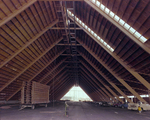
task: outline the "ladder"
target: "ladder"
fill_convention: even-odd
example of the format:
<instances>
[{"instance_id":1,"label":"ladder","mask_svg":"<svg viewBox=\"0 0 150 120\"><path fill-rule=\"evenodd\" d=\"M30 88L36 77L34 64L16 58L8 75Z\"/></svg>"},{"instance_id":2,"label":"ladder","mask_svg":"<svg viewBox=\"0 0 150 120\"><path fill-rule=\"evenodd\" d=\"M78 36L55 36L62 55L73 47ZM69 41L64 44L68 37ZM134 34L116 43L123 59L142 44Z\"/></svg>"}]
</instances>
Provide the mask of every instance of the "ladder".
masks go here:
<instances>
[{"instance_id":1,"label":"ladder","mask_svg":"<svg viewBox=\"0 0 150 120\"><path fill-rule=\"evenodd\" d=\"M75 83L76 87L77 86L79 85L78 76L78 69L77 54L77 48L76 33L76 29L75 14L75 1L72 1L72 6L69 6L69 9L67 6L67 2L65 1L66 14L66 18L68 23L68 28L69 42L71 45L71 52L73 64L73 72L75 75L75 79L74 77ZM73 11L74 16L73 14L73 16L68 14L67 11L67 10L72 11ZM70 17L71 17L75 20L74 21L70 21L69 18ZM73 26L74 29L70 29L70 26Z\"/></svg>"}]
</instances>

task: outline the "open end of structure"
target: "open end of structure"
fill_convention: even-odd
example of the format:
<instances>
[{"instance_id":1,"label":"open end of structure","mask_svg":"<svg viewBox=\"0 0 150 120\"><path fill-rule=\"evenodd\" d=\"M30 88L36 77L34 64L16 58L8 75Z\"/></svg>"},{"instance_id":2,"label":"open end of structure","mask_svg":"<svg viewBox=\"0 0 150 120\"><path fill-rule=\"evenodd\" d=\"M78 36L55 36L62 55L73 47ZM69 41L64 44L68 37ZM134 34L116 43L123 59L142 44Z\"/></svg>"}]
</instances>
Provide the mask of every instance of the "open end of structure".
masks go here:
<instances>
[{"instance_id":1,"label":"open end of structure","mask_svg":"<svg viewBox=\"0 0 150 120\"><path fill-rule=\"evenodd\" d=\"M74 86L60 99L63 100L77 101L93 101L84 91L80 86Z\"/></svg>"}]
</instances>

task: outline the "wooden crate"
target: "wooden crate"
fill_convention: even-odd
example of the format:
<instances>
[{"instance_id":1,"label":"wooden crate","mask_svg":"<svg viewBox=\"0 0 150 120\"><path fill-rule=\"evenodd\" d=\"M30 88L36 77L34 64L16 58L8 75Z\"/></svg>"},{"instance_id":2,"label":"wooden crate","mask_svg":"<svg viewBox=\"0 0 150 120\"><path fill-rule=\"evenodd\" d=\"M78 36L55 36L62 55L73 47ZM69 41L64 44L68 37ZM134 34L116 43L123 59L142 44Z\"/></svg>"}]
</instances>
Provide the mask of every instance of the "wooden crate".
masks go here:
<instances>
[{"instance_id":1,"label":"wooden crate","mask_svg":"<svg viewBox=\"0 0 150 120\"><path fill-rule=\"evenodd\" d=\"M21 91L21 104L38 104L45 103L49 103L49 91L50 87L46 85L32 81L33 82L23 82L23 87Z\"/></svg>"}]
</instances>

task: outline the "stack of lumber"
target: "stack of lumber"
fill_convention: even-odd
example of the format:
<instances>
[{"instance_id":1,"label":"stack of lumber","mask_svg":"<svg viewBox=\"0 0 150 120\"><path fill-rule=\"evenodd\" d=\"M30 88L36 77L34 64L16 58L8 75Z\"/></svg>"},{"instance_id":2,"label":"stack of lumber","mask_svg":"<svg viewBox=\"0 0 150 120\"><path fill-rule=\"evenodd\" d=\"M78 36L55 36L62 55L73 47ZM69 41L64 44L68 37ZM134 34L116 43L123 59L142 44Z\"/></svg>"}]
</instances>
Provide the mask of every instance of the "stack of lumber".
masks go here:
<instances>
[{"instance_id":1,"label":"stack of lumber","mask_svg":"<svg viewBox=\"0 0 150 120\"><path fill-rule=\"evenodd\" d=\"M48 103L49 101L49 91L50 87L46 85L32 81L33 82L25 82L24 80L23 85L23 87L21 93L21 104L35 104L44 103Z\"/></svg>"}]
</instances>

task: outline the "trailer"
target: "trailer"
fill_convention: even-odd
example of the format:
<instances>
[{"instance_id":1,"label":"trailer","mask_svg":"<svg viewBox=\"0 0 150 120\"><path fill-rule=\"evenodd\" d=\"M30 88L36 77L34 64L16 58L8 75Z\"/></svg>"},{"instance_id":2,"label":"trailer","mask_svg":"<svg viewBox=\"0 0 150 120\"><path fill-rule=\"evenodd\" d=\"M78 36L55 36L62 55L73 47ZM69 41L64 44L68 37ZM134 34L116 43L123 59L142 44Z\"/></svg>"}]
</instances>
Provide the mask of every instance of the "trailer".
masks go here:
<instances>
[{"instance_id":1,"label":"trailer","mask_svg":"<svg viewBox=\"0 0 150 120\"><path fill-rule=\"evenodd\" d=\"M43 105L46 107L47 107L47 105L49 102L49 94L50 86L45 85L34 81L29 82L25 82L24 80L23 85L21 92L21 107L20 105L21 109L22 109L26 107L32 107L30 108L34 109L36 104Z\"/></svg>"}]
</instances>

